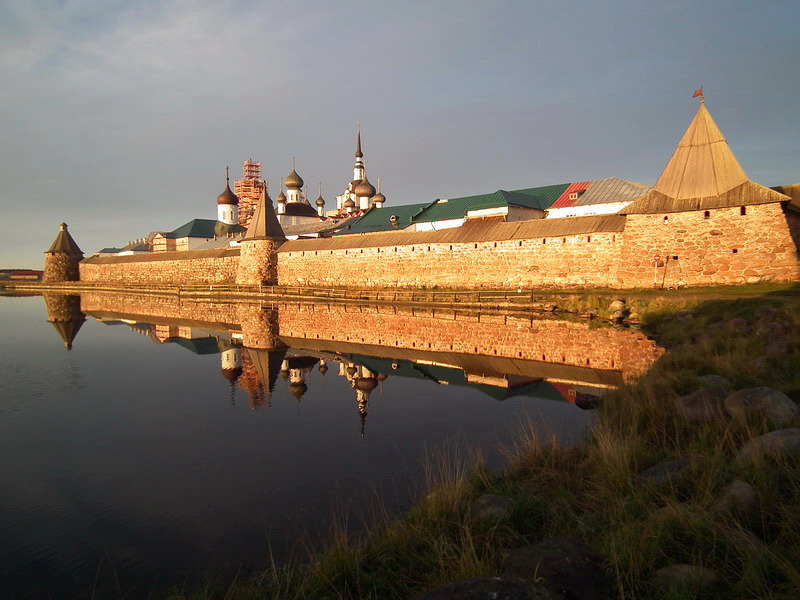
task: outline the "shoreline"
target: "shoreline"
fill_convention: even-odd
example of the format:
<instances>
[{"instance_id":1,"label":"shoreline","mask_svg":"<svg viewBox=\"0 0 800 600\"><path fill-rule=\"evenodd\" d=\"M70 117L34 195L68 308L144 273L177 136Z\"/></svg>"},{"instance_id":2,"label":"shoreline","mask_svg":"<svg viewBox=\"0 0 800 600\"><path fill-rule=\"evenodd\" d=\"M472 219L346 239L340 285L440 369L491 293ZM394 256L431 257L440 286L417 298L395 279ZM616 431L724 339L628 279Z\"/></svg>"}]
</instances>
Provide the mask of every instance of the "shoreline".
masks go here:
<instances>
[{"instance_id":1,"label":"shoreline","mask_svg":"<svg viewBox=\"0 0 800 600\"><path fill-rule=\"evenodd\" d=\"M383 513L364 535L356 538L338 530L327 548L304 564L279 566L235 580L210 577L200 590L174 590L175 598L430 598L440 598L432 591L449 583L475 590L481 585L517 585L544 598L694 598L751 597L792 598L800 584L800 533L793 524L800 507L800 463L796 449L743 457L744 448L772 430L797 431L800 420L797 415L782 423L757 411L735 416L723 410L706 420L692 420L680 412L681 400L718 382L725 396L761 385L784 391L796 406L800 398L800 305L795 301L798 285L734 298L734 289L686 308L654 302L642 316L643 330L671 349L640 379L604 396L595 427L581 447L564 449L547 440L521 434L518 444L507 450L508 464L500 473L490 471L479 462L468 466L433 462L427 466L428 494L408 512L397 517ZM565 592L557 574L519 561L519 551L546 544L556 538L573 553L565 558L593 569L586 577L593 584ZM486 519L480 504L485 497L508 499L510 508ZM752 491L749 502L729 499L731 486Z\"/></svg>"}]
</instances>

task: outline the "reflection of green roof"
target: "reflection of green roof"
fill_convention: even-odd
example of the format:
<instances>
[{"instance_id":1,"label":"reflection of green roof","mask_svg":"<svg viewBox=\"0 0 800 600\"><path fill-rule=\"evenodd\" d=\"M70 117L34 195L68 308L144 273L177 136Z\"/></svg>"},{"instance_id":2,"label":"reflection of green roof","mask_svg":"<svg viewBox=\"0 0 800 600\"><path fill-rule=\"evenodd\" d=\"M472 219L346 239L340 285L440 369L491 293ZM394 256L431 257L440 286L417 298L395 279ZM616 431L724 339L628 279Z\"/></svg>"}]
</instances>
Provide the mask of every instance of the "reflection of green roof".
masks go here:
<instances>
[{"instance_id":1,"label":"reflection of green roof","mask_svg":"<svg viewBox=\"0 0 800 600\"><path fill-rule=\"evenodd\" d=\"M419 379L426 379L438 382L445 382L449 385L471 387L495 399L501 401L509 398L522 396L545 400L565 401L563 396L545 380L537 381L514 388L508 388L479 383L474 383L467 380L466 373L459 368L416 363L405 360L395 360L348 353L347 357L354 363L364 366L374 373L382 373L386 375ZM391 367L396 364L396 368Z\"/></svg>"},{"instance_id":2,"label":"reflection of green roof","mask_svg":"<svg viewBox=\"0 0 800 600\"><path fill-rule=\"evenodd\" d=\"M187 223L168 233L164 234L165 238L174 239L189 237L192 238L212 238L226 235L230 233L241 233L246 230L240 225L230 225L216 220L204 219L193 219Z\"/></svg>"},{"instance_id":3,"label":"reflection of green roof","mask_svg":"<svg viewBox=\"0 0 800 600\"><path fill-rule=\"evenodd\" d=\"M413 204L379 208L373 207L369 210L359 219L347 226L335 235L380 232L396 230L401 230L411 225L413 217L425 209L431 203ZM397 217L396 225L389 219L393 215Z\"/></svg>"},{"instance_id":4,"label":"reflection of green roof","mask_svg":"<svg viewBox=\"0 0 800 600\"><path fill-rule=\"evenodd\" d=\"M220 349L216 338L211 337L187 339L188 338L172 337L167 340L168 342L177 344L189 350L195 354L201 355L216 354L220 354Z\"/></svg>"}]
</instances>

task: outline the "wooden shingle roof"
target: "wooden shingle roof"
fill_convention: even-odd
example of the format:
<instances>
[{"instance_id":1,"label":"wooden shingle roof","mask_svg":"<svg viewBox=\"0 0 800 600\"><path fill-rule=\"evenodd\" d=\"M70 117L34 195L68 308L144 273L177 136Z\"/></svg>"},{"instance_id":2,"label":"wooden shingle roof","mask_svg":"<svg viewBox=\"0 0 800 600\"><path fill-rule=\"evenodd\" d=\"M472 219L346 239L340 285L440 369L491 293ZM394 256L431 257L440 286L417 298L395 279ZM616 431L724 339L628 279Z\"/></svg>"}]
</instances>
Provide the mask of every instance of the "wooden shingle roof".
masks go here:
<instances>
[{"instance_id":1,"label":"wooden shingle roof","mask_svg":"<svg viewBox=\"0 0 800 600\"><path fill-rule=\"evenodd\" d=\"M680 141L675 151L651 191L622 210L620 214L640 214L687 211L787 201L788 197L754 183L749 180L730 149L727 142L702 102L695 116Z\"/></svg>"}]
</instances>

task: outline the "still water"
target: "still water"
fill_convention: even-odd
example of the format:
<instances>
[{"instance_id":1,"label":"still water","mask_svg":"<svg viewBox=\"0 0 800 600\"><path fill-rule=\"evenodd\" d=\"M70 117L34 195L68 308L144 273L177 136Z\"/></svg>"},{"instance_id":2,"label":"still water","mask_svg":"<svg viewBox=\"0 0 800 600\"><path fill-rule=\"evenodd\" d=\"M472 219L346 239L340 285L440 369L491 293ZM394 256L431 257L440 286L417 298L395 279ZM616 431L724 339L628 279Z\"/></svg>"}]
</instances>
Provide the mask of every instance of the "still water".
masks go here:
<instances>
[{"instance_id":1,"label":"still water","mask_svg":"<svg viewBox=\"0 0 800 600\"><path fill-rule=\"evenodd\" d=\"M494 465L500 464L496 446L510 441L524 420L569 445L581 440L593 416L573 403L578 393L599 393L641 373L661 352L638 332L565 321L354 305L201 304L169 298L96 294L0 298L0 369L3 383L0 410L0 578L3 598L141 597L204 573L263 567L271 553L280 560L317 545L333 514L346 514L355 521L379 500L393 510L402 510L416 497L423 456L432 449L483 448Z\"/></svg>"}]
</instances>

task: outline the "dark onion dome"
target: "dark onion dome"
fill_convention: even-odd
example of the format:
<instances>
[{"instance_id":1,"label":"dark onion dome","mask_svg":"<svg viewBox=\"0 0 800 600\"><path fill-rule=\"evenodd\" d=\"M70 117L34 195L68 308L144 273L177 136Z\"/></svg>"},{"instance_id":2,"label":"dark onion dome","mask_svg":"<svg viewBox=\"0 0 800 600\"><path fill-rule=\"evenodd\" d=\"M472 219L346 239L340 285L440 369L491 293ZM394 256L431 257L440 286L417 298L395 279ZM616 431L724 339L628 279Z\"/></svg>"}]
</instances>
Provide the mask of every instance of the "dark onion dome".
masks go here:
<instances>
[{"instance_id":1,"label":"dark onion dome","mask_svg":"<svg viewBox=\"0 0 800 600\"><path fill-rule=\"evenodd\" d=\"M375 203L385 203L386 201L386 197L380 192L379 192L374 196L372 198L372 202Z\"/></svg>"},{"instance_id":2,"label":"dark onion dome","mask_svg":"<svg viewBox=\"0 0 800 600\"><path fill-rule=\"evenodd\" d=\"M355 202L351 199L353 198L348 198L343 204L344 209L345 208L354 208L355 206Z\"/></svg>"},{"instance_id":3,"label":"dark onion dome","mask_svg":"<svg viewBox=\"0 0 800 600\"><path fill-rule=\"evenodd\" d=\"M321 195L319 195L315 202L316 206L321 207L322 207L325 205L325 201Z\"/></svg>"},{"instance_id":4,"label":"dark onion dome","mask_svg":"<svg viewBox=\"0 0 800 600\"><path fill-rule=\"evenodd\" d=\"M276 199L277 204L278 203L286 203L287 199L283 191L284 190L281 190L278 195Z\"/></svg>"},{"instance_id":5,"label":"dark onion dome","mask_svg":"<svg viewBox=\"0 0 800 600\"><path fill-rule=\"evenodd\" d=\"M377 381L373 378L358 378L356 381L356 389L369 392L375 389L378 385Z\"/></svg>"},{"instance_id":6,"label":"dark onion dome","mask_svg":"<svg viewBox=\"0 0 800 600\"><path fill-rule=\"evenodd\" d=\"M289 392L299 401L308 389L308 386L303 382L299 382L295 383L291 383L289 386Z\"/></svg>"},{"instance_id":7,"label":"dark onion dome","mask_svg":"<svg viewBox=\"0 0 800 600\"><path fill-rule=\"evenodd\" d=\"M243 373L243 369L240 367L229 369L222 369L221 372L224 378L228 380L229 382L234 383L238 380L239 376Z\"/></svg>"},{"instance_id":8,"label":"dark onion dome","mask_svg":"<svg viewBox=\"0 0 800 600\"><path fill-rule=\"evenodd\" d=\"M293 169L291 173L287 177L284 182L287 188L294 189L300 189L303 187L304 183L303 179L299 176L295 170Z\"/></svg>"},{"instance_id":9,"label":"dark onion dome","mask_svg":"<svg viewBox=\"0 0 800 600\"><path fill-rule=\"evenodd\" d=\"M351 365L345 369L348 374L351 375L351 376L356 374L357 373L357 369L355 366Z\"/></svg>"},{"instance_id":10,"label":"dark onion dome","mask_svg":"<svg viewBox=\"0 0 800 600\"><path fill-rule=\"evenodd\" d=\"M319 371L323 376L328 370L328 369L327 365L323 364L319 366Z\"/></svg>"},{"instance_id":11,"label":"dark onion dome","mask_svg":"<svg viewBox=\"0 0 800 600\"><path fill-rule=\"evenodd\" d=\"M382 373L378 373L378 374L376 377L377 380L382 382L383 381L388 377L386 375Z\"/></svg>"},{"instance_id":12,"label":"dark onion dome","mask_svg":"<svg viewBox=\"0 0 800 600\"><path fill-rule=\"evenodd\" d=\"M239 205L239 199L231 190L228 183L226 181L226 187L224 191L217 197L217 205Z\"/></svg>"},{"instance_id":13,"label":"dark onion dome","mask_svg":"<svg viewBox=\"0 0 800 600\"><path fill-rule=\"evenodd\" d=\"M366 176L358 185L354 191L355 195L360 198L365 197L372 198L376 193L376 188L370 184Z\"/></svg>"},{"instance_id":14,"label":"dark onion dome","mask_svg":"<svg viewBox=\"0 0 800 600\"><path fill-rule=\"evenodd\" d=\"M308 204L301 202L293 202L284 204L284 216L313 217L319 220L319 215L316 209Z\"/></svg>"}]
</instances>

